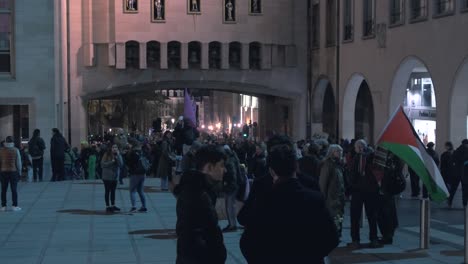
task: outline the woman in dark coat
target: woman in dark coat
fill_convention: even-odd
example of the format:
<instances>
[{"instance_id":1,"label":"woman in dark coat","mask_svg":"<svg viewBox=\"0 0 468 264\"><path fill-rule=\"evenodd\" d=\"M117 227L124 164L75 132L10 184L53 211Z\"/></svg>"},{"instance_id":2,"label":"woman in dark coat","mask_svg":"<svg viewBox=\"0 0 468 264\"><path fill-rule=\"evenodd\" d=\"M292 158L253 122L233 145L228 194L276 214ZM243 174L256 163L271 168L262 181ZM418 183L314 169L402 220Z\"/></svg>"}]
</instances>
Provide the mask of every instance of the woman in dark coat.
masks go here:
<instances>
[{"instance_id":1,"label":"woman in dark coat","mask_svg":"<svg viewBox=\"0 0 468 264\"><path fill-rule=\"evenodd\" d=\"M172 134L170 131L166 131L163 136L161 147L161 156L159 162L157 174L161 181L161 190L166 191L168 190L168 182L170 177L172 173L172 164L175 159L175 153L173 152L172 141Z\"/></svg>"}]
</instances>

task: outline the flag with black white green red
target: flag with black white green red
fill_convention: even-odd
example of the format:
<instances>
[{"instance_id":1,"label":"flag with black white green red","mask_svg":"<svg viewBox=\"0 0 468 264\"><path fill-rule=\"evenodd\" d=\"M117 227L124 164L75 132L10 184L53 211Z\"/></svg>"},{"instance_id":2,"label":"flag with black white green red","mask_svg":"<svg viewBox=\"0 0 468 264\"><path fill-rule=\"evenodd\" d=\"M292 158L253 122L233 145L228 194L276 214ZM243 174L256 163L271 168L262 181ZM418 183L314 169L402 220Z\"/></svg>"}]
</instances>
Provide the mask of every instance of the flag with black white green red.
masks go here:
<instances>
[{"instance_id":1,"label":"flag with black white green red","mask_svg":"<svg viewBox=\"0 0 468 264\"><path fill-rule=\"evenodd\" d=\"M446 200L449 195L447 188L441 175L439 169L430 155L426 151L426 149L413 127L402 106L400 106L390 119L383 130L377 142L378 145L391 152L405 162L419 177L428 191L428 193L432 200L440 202Z\"/></svg>"}]
</instances>

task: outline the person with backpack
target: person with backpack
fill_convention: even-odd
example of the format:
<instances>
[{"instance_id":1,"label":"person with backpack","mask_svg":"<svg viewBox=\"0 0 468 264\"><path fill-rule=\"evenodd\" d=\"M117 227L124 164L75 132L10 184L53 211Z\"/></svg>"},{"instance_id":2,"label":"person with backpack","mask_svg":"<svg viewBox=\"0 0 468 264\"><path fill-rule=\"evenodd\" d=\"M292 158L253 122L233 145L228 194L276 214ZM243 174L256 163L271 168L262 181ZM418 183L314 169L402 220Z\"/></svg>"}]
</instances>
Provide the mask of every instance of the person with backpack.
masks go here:
<instances>
[{"instance_id":1,"label":"person with backpack","mask_svg":"<svg viewBox=\"0 0 468 264\"><path fill-rule=\"evenodd\" d=\"M44 151L46 148L44 140L40 137L40 131L39 129L35 129L33 133L33 137L31 139L28 143L29 154L30 154L32 159L33 175L33 179L36 183L37 180L42 181L43 179L43 159Z\"/></svg>"},{"instance_id":2,"label":"person with backpack","mask_svg":"<svg viewBox=\"0 0 468 264\"><path fill-rule=\"evenodd\" d=\"M150 168L150 164L148 158L144 154L142 150L142 146L140 142L136 141L132 143L133 147L131 151L126 155L126 163L128 166L128 172L130 176L130 184L129 188L132 208L131 207L130 212L147 212L145 195L144 192L144 187L145 177L148 172ZM140 199L141 205L140 209L136 210L136 193L138 193Z\"/></svg>"},{"instance_id":3,"label":"person with backpack","mask_svg":"<svg viewBox=\"0 0 468 264\"><path fill-rule=\"evenodd\" d=\"M163 136L161 147L161 156L159 162L158 170L157 174L161 181L161 191L168 191L169 187L169 179L172 174L172 165L176 158L174 151L173 153L172 140L172 134L170 131L166 131Z\"/></svg>"}]
</instances>

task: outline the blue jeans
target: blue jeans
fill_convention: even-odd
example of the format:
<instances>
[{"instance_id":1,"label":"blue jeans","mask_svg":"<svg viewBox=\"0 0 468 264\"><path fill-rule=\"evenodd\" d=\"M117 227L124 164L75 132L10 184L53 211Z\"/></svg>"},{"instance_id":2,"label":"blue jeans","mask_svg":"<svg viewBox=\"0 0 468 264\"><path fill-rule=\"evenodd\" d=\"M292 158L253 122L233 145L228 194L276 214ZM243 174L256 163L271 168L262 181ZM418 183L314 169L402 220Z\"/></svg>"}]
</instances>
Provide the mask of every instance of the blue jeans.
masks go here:
<instances>
[{"instance_id":1,"label":"blue jeans","mask_svg":"<svg viewBox=\"0 0 468 264\"><path fill-rule=\"evenodd\" d=\"M129 187L131 202L132 207L136 207L136 193L138 193L142 206L142 208L146 208L146 202L145 195L143 189L144 187L145 175L133 175L131 176L130 177L130 187Z\"/></svg>"},{"instance_id":2,"label":"blue jeans","mask_svg":"<svg viewBox=\"0 0 468 264\"><path fill-rule=\"evenodd\" d=\"M0 176L1 182L1 205L2 207L6 207L7 203L6 197L6 193L9 185L12 193L12 206L16 207L18 205L17 184L19 180L19 174L16 172L2 172Z\"/></svg>"}]
</instances>

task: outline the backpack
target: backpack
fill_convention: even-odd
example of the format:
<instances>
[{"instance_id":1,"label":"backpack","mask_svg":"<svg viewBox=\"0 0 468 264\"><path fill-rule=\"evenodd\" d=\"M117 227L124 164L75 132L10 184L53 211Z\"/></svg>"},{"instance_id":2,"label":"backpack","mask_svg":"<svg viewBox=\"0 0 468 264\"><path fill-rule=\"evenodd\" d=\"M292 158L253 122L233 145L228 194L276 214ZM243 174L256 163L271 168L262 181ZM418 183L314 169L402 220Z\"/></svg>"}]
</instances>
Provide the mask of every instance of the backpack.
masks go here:
<instances>
[{"instance_id":1,"label":"backpack","mask_svg":"<svg viewBox=\"0 0 468 264\"><path fill-rule=\"evenodd\" d=\"M28 148L29 154L33 157L37 157L42 155L43 154L41 150L37 141L37 139L36 139L29 141Z\"/></svg>"},{"instance_id":2,"label":"backpack","mask_svg":"<svg viewBox=\"0 0 468 264\"><path fill-rule=\"evenodd\" d=\"M150 169L151 165L149 161L145 156L143 153L137 154L138 156L138 160L137 165L135 169L134 173L138 175L146 174Z\"/></svg>"}]
</instances>

